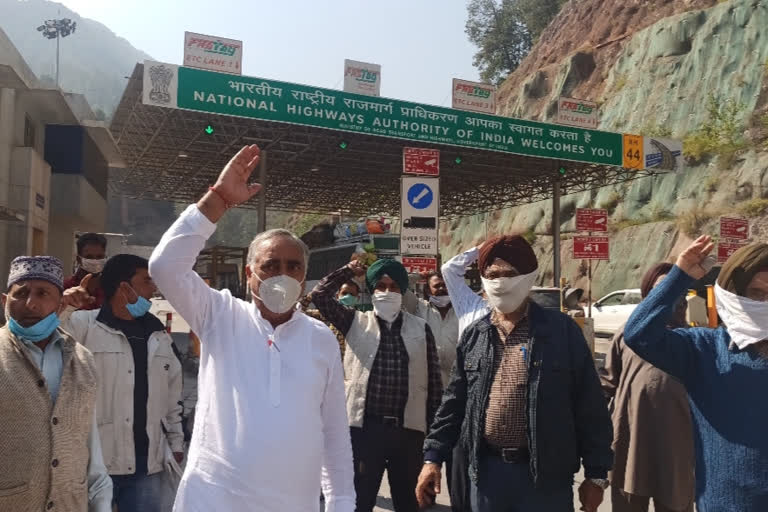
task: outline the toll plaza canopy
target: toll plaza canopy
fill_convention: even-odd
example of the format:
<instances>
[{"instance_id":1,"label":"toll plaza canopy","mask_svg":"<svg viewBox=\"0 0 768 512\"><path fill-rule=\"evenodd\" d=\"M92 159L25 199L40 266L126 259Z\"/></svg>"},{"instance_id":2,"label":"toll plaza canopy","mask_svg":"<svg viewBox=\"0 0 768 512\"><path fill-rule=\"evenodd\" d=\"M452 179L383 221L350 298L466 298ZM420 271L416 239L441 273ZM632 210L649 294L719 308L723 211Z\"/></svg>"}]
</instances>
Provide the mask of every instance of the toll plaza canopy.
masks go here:
<instances>
[{"instance_id":1,"label":"toll plaza canopy","mask_svg":"<svg viewBox=\"0 0 768 512\"><path fill-rule=\"evenodd\" d=\"M110 181L113 192L126 197L194 202L213 184L224 164L243 144L258 144L266 154L266 207L279 210L324 213L340 211L351 215L398 214L404 146L440 149L440 215L445 218L469 215L552 198L556 182L563 193L575 193L680 168L680 152L672 141L643 141L642 137L515 119L269 80L148 61L136 65L110 127L126 162L126 169L116 169ZM259 207L258 197L244 207Z\"/></svg>"}]
</instances>

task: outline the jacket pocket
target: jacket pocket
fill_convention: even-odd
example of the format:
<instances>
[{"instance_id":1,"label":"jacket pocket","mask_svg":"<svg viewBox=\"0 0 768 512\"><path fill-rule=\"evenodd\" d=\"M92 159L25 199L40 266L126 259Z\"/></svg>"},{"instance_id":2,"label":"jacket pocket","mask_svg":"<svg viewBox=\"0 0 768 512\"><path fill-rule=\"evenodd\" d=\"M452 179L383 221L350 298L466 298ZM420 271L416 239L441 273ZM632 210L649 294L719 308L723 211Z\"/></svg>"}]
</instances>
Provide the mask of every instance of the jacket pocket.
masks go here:
<instances>
[{"instance_id":1,"label":"jacket pocket","mask_svg":"<svg viewBox=\"0 0 768 512\"><path fill-rule=\"evenodd\" d=\"M116 467L117 463L115 459L117 453L115 427L111 419L107 421L102 421L102 419L98 419L98 430L102 448L103 462L109 472L122 470L123 468Z\"/></svg>"},{"instance_id":2,"label":"jacket pocket","mask_svg":"<svg viewBox=\"0 0 768 512\"><path fill-rule=\"evenodd\" d=\"M13 487L5 488L0 488L0 498L3 498L17 495L29 491L29 483L25 483Z\"/></svg>"}]
</instances>

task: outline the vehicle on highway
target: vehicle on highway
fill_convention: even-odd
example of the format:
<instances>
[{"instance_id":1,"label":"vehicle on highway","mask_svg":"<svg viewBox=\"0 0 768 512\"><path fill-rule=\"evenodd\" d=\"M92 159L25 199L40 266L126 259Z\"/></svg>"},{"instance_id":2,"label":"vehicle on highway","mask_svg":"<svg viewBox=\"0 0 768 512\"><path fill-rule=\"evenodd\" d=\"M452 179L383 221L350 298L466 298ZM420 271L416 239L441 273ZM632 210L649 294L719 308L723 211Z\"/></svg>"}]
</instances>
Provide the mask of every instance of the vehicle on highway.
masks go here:
<instances>
[{"instance_id":1,"label":"vehicle on highway","mask_svg":"<svg viewBox=\"0 0 768 512\"><path fill-rule=\"evenodd\" d=\"M560 311L561 308L560 299L561 288L549 287L533 287L530 293L530 298L541 307L545 309ZM583 290L575 288L567 288L565 294L565 305L569 311L583 311L583 308L578 304L583 294Z\"/></svg>"},{"instance_id":2,"label":"vehicle on highway","mask_svg":"<svg viewBox=\"0 0 768 512\"><path fill-rule=\"evenodd\" d=\"M592 309L592 316L594 320L594 328L596 334L612 336L625 324L636 307L642 300L641 289L626 289L612 292L602 298L593 304Z\"/></svg>"}]
</instances>

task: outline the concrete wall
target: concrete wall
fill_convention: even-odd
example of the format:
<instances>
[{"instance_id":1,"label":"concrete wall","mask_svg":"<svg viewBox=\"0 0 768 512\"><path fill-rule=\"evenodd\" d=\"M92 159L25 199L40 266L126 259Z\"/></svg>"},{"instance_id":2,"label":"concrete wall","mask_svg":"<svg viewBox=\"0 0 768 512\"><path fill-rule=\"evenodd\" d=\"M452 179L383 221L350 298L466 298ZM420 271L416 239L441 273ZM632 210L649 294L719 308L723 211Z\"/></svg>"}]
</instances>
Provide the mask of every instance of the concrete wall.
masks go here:
<instances>
[{"instance_id":1,"label":"concrete wall","mask_svg":"<svg viewBox=\"0 0 768 512\"><path fill-rule=\"evenodd\" d=\"M12 256L47 254L47 242L49 225L51 168L32 147L17 147L12 150L9 196L8 206L22 213L27 221L23 223L19 222L10 224L6 247ZM38 230L43 238L37 242L37 248L34 243L34 230Z\"/></svg>"},{"instance_id":2,"label":"concrete wall","mask_svg":"<svg viewBox=\"0 0 768 512\"><path fill-rule=\"evenodd\" d=\"M14 131L16 102L14 89L2 88L0 92L0 205L8 205L8 201L10 185L11 153L15 143L15 135ZM8 238L10 222L6 221L0 221L0 268L0 287L4 290L11 258L10 253L6 248L6 242Z\"/></svg>"}]
</instances>

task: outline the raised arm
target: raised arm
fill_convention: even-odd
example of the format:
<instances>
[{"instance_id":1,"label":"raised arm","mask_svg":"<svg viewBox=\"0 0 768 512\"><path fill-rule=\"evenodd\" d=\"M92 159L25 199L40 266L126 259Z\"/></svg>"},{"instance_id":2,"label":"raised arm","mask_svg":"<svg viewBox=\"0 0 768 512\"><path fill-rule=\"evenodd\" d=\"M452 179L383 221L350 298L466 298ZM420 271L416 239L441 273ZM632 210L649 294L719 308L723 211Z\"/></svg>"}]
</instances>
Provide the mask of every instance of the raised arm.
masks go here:
<instances>
[{"instance_id":1,"label":"raised arm","mask_svg":"<svg viewBox=\"0 0 768 512\"><path fill-rule=\"evenodd\" d=\"M454 309L460 321L464 319L463 325L468 325L473 319L464 317L473 317L479 311L485 311L487 307L485 301L467 285L464 277L466 273L466 268L478 259L478 248L473 248L463 253L455 256L443 265L441 269L443 278Z\"/></svg>"},{"instance_id":2,"label":"raised arm","mask_svg":"<svg viewBox=\"0 0 768 512\"><path fill-rule=\"evenodd\" d=\"M208 286L194 270L196 259L208 239L215 232L215 224L224 214L228 208L244 202L257 193L260 187L255 184L248 184L248 179L259 160L259 149L256 145L243 147L227 164L213 187L195 206L191 204L164 235L150 258L150 273L160 290L196 333L202 335L216 318L215 313L232 297L227 293L217 292Z\"/></svg>"},{"instance_id":3,"label":"raised arm","mask_svg":"<svg viewBox=\"0 0 768 512\"><path fill-rule=\"evenodd\" d=\"M339 330L342 334L346 335L351 327L355 313L355 309L344 306L336 300L336 295L344 283L352 279L354 275L354 271L351 266L359 267L360 263L354 262L335 271L327 276L317 284L311 293L312 301L326 320Z\"/></svg>"},{"instance_id":4,"label":"raised arm","mask_svg":"<svg viewBox=\"0 0 768 512\"><path fill-rule=\"evenodd\" d=\"M658 368L676 377L686 384L695 370L702 348L685 329L672 330L667 328L667 324L676 303L694 281L706 275L705 261L713 246L710 237L700 237L687 250L682 253L676 265L661 283L653 289L645 300L634 310L624 329L624 343L641 357Z\"/></svg>"}]
</instances>

